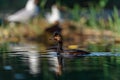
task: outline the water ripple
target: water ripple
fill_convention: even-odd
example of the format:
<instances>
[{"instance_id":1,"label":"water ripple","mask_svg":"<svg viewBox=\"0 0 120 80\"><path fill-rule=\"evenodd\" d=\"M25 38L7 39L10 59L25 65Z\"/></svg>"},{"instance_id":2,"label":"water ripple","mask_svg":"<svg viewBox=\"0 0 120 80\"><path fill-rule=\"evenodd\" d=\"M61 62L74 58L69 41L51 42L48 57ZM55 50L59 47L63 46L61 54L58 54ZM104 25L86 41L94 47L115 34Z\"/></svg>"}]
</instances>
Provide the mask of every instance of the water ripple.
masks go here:
<instances>
[{"instance_id":1,"label":"water ripple","mask_svg":"<svg viewBox=\"0 0 120 80\"><path fill-rule=\"evenodd\" d=\"M109 52L93 52L90 54L85 56L120 56L120 52L115 53Z\"/></svg>"}]
</instances>

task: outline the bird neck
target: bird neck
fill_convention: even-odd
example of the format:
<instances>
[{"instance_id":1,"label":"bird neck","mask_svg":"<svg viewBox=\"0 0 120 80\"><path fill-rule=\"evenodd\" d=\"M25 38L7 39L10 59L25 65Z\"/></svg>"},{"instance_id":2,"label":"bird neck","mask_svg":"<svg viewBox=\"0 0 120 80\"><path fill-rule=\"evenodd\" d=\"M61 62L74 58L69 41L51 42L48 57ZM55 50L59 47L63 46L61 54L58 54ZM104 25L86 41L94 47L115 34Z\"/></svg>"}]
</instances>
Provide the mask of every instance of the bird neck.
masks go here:
<instances>
[{"instance_id":1,"label":"bird neck","mask_svg":"<svg viewBox=\"0 0 120 80\"><path fill-rule=\"evenodd\" d=\"M35 0L28 0L26 5L25 8L25 9L30 10L31 10L35 9L37 5L35 4Z\"/></svg>"},{"instance_id":2,"label":"bird neck","mask_svg":"<svg viewBox=\"0 0 120 80\"><path fill-rule=\"evenodd\" d=\"M56 7L58 6L52 6L52 14L58 16L60 15L60 12L58 8Z\"/></svg>"},{"instance_id":3,"label":"bird neck","mask_svg":"<svg viewBox=\"0 0 120 80\"><path fill-rule=\"evenodd\" d=\"M57 47L57 52L59 53L63 52L63 44L62 40L58 42Z\"/></svg>"}]
</instances>

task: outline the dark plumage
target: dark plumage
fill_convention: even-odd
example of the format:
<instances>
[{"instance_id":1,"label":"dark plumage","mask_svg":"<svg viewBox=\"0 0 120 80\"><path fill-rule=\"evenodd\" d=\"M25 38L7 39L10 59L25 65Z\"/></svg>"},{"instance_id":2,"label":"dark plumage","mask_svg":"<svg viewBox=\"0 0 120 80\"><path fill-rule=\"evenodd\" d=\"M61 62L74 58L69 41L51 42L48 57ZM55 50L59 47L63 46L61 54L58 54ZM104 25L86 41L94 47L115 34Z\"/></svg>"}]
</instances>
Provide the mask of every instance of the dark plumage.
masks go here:
<instances>
[{"instance_id":1,"label":"dark plumage","mask_svg":"<svg viewBox=\"0 0 120 80\"><path fill-rule=\"evenodd\" d=\"M82 50L77 49L63 50L63 40L62 36L59 32L55 32L53 36L53 41L54 39L57 43L57 46L50 47L49 50L53 50L57 52L58 54L65 53L63 54L68 54L72 56L75 56L76 57L81 55L90 54L90 52Z\"/></svg>"}]
</instances>

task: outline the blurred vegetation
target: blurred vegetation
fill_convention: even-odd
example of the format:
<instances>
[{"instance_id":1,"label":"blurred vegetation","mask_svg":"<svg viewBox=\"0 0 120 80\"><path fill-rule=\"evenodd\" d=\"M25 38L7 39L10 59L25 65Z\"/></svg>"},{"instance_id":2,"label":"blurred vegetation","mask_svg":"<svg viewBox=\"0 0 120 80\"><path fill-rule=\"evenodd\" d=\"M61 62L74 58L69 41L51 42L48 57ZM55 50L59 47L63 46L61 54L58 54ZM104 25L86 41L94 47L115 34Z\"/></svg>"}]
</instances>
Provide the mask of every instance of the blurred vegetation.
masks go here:
<instances>
[{"instance_id":1,"label":"blurred vegetation","mask_svg":"<svg viewBox=\"0 0 120 80\"><path fill-rule=\"evenodd\" d=\"M40 0L40 3L39 3L41 7L45 7L49 8L52 4L57 3L61 5L64 5L72 8L73 6L74 8L74 4L79 4L79 6L84 7L89 7L91 5L95 5L101 8L105 8L112 9L114 5L115 6L118 8L120 8L120 4L119 6L120 2L119 0L70 0L72 1L64 0ZM27 1L28 0L0 0L0 10L4 9L2 10L7 9L15 9L15 10L20 8L24 6ZM14 7L15 6L17 7Z\"/></svg>"},{"instance_id":2,"label":"blurred vegetation","mask_svg":"<svg viewBox=\"0 0 120 80\"><path fill-rule=\"evenodd\" d=\"M113 50L117 47L115 45L120 43L120 35L119 37L120 31L120 26L119 10L119 6L116 2L120 2L119 0L115 1L109 0L97 0L99 1L93 0L74 0L70 1L64 0L66 1L60 0L41 0L39 5L40 7L40 13L37 18L34 19L30 21L29 25L19 24L14 27L9 27L9 25L3 24L2 24L0 29L1 33L0 38L1 41L14 42L24 41L24 38L28 40L37 40L41 42L42 38L46 36L43 35L45 29L49 27L47 26L51 26L51 24L47 23L44 17L44 13L49 9L50 11L50 7L53 3L57 3L60 6L63 11L63 16L65 12L66 14L67 12L67 19L66 21L62 23L64 29L66 33L64 33L64 34L67 41L69 38L66 38L67 37L71 34L74 36L78 36L76 35L79 34L78 39L82 39L75 43L73 41L73 44L80 45L81 47L81 44L89 50L91 51L115 51ZM14 0L11 1L12 3L7 2L7 0L1 0L1 5L0 10L2 9L6 9L12 4L13 4L17 5L15 8L17 9L20 8L17 4L18 3L14 4L18 1ZM21 1L21 6L24 6L26 1L26 0ZM70 27L66 28L65 26L70 26L75 27L74 30L71 30ZM87 35L88 36L91 37L87 40L85 40ZM109 43L111 47L108 47L109 45ZM114 3L116 3L115 5L112 4ZM113 5L112 8L111 5ZM13 8L12 6L11 9ZM99 41L98 39L99 37ZM46 41L48 41L47 39ZM109 50L107 49L109 48ZM4 7L5 6L7 7Z\"/></svg>"},{"instance_id":3,"label":"blurred vegetation","mask_svg":"<svg viewBox=\"0 0 120 80\"><path fill-rule=\"evenodd\" d=\"M5 51L9 51L9 46L8 48L9 44L8 42L4 42L6 43L1 43L0 46L0 53L4 53Z\"/></svg>"}]
</instances>

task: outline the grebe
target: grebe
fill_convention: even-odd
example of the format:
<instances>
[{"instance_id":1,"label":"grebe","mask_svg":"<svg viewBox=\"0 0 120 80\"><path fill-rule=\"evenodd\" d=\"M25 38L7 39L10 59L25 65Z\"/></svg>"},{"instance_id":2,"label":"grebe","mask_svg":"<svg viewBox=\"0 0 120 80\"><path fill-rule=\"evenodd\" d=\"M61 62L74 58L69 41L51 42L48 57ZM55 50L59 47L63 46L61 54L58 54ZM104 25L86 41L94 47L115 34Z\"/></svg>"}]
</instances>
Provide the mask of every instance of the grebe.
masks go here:
<instances>
[{"instance_id":1,"label":"grebe","mask_svg":"<svg viewBox=\"0 0 120 80\"><path fill-rule=\"evenodd\" d=\"M54 33L53 38L52 40L55 40L57 42L57 46L56 47L52 47L48 49L52 49L55 50L58 53L58 55L62 55L62 54L64 55L64 54L67 54L73 56L73 57L77 57L82 55L85 55L85 54L90 54L90 52L87 51L84 51L84 50L79 50L79 49L70 49L70 50L63 50L63 38L62 38L62 35L59 32L56 32ZM65 53L63 54L63 53Z\"/></svg>"}]
</instances>

